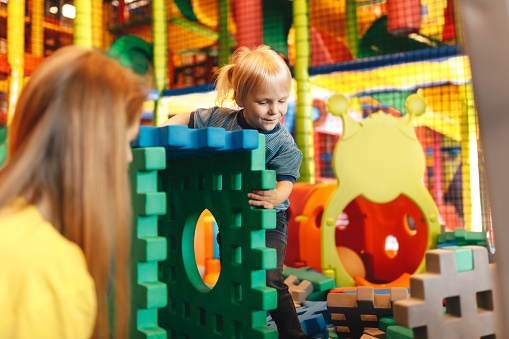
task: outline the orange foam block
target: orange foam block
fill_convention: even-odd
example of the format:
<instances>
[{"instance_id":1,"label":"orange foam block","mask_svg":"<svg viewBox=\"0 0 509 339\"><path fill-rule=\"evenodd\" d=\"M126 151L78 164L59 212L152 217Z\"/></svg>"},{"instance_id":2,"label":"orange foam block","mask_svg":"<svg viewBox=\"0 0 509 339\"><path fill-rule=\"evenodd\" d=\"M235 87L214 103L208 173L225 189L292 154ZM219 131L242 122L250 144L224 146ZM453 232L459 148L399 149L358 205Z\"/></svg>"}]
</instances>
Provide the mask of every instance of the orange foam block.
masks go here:
<instances>
[{"instance_id":1,"label":"orange foam block","mask_svg":"<svg viewBox=\"0 0 509 339\"><path fill-rule=\"evenodd\" d=\"M381 284L377 284L369 282L369 281L364 278L359 276L355 276L354 279L357 285L360 286L365 286L372 287L376 289L386 288L399 287L403 287L410 288L410 280L411 274L407 273L403 273L400 277L395 280L391 282Z\"/></svg>"}]
</instances>

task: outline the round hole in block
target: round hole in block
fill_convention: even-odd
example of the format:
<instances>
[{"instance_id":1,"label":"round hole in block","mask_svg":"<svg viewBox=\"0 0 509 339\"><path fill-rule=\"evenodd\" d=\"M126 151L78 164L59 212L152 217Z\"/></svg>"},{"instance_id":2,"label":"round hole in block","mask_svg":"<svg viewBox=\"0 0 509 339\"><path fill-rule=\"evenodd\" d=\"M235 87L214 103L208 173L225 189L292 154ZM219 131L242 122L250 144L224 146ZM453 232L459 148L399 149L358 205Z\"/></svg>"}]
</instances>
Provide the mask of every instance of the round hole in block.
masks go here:
<instances>
[{"instance_id":1,"label":"round hole in block","mask_svg":"<svg viewBox=\"0 0 509 339\"><path fill-rule=\"evenodd\" d=\"M349 219L348 215L344 212L342 212L339 216L336 222L336 226L337 230L343 231L344 230L348 227L349 223Z\"/></svg>"},{"instance_id":2,"label":"round hole in block","mask_svg":"<svg viewBox=\"0 0 509 339\"><path fill-rule=\"evenodd\" d=\"M351 249L347 247L341 246L336 246L338 256L340 259L343 266L348 274L352 277L361 276L359 277L366 278L366 270L363 262L360 256L356 252Z\"/></svg>"},{"instance_id":3,"label":"round hole in block","mask_svg":"<svg viewBox=\"0 0 509 339\"><path fill-rule=\"evenodd\" d=\"M319 211L316 215L315 220L315 226L318 228L322 227L321 226L323 215L323 207L321 207Z\"/></svg>"},{"instance_id":4,"label":"round hole in block","mask_svg":"<svg viewBox=\"0 0 509 339\"><path fill-rule=\"evenodd\" d=\"M196 223L194 235L194 252L195 264L202 281L194 284L202 285L202 282L208 290L212 289L216 284L220 274L221 266L219 258L219 247L216 240L218 232L218 227L214 217L208 209L205 209L201 214ZM203 288L198 288L201 290L208 291Z\"/></svg>"},{"instance_id":5,"label":"round hole in block","mask_svg":"<svg viewBox=\"0 0 509 339\"><path fill-rule=\"evenodd\" d=\"M396 237L392 235L390 235L386 237L385 242L385 251L387 255L389 258L393 258L397 255L399 248L399 244Z\"/></svg>"},{"instance_id":6,"label":"round hole in block","mask_svg":"<svg viewBox=\"0 0 509 339\"><path fill-rule=\"evenodd\" d=\"M414 219L410 215L406 214L404 216L404 224L409 233L413 235L416 234L417 230L417 225Z\"/></svg>"}]
</instances>

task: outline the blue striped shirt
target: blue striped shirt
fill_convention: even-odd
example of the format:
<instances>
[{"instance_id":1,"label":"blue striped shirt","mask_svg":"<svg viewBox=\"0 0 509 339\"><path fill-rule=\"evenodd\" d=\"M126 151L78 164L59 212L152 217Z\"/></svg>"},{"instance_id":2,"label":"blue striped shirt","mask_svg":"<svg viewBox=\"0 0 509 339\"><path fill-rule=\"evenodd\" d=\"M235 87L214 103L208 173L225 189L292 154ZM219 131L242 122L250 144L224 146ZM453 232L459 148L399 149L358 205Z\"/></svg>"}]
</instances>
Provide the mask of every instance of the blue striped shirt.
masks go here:
<instances>
[{"instance_id":1,"label":"blue striped shirt","mask_svg":"<svg viewBox=\"0 0 509 339\"><path fill-rule=\"evenodd\" d=\"M273 170L276 172L276 180L279 181L287 180L293 183L300 177L299 171L302 161L302 154L296 145L292 136L281 123L278 123L274 129L270 131L257 130L265 136L265 157L266 169ZM231 131L246 129L254 129L245 120L241 111L216 106L211 108L200 108L193 112L192 111L189 127L199 129L209 127L220 127L226 130ZM286 201L275 207L277 211L287 209L290 201Z\"/></svg>"}]
</instances>

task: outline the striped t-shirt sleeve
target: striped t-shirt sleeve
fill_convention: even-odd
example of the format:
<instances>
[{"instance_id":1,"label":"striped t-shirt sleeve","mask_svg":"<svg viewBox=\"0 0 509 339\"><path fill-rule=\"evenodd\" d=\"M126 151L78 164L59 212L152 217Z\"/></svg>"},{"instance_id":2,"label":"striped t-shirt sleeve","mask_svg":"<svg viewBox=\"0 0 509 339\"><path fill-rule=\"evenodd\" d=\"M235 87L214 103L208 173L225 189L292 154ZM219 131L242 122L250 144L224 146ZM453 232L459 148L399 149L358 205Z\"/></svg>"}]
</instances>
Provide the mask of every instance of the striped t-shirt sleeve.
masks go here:
<instances>
[{"instance_id":1,"label":"striped t-shirt sleeve","mask_svg":"<svg viewBox=\"0 0 509 339\"><path fill-rule=\"evenodd\" d=\"M282 127L281 131L272 135L266 135L266 159L267 169L276 171L277 179L279 181L284 180L288 180L294 183L300 176L299 170L302 162L302 153L296 145L292 136ZM287 177L292 177L292 180Z\"/></svg>"},{"instance_id":2,"label":"striped t-shirt sleeve","mask_svg":"<svg viewBox=\"0 0 509 339\"><path fill-rule=\"evenodd\" d=\"M216 106L211 108L198 108L194 113L194 128L199 129L210 127L218 127L223 128L228 131L232 131L241 129L236 122L236 110L225 108L220 108Z\"/></svg>"}]
</instances>

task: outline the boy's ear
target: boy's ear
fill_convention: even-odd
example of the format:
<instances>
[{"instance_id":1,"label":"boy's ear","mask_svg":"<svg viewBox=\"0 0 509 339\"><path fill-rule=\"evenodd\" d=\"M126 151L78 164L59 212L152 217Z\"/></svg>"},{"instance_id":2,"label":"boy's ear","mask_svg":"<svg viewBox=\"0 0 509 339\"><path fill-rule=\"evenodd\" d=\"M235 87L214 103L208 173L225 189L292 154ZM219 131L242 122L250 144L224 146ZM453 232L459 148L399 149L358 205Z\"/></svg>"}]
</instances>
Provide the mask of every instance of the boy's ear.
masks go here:
<instances>
[{"instance_id":1,"label":"boy's ear","mask_svg":"<svg viewBox=\"0 0 509 339\"><path fill-rule=\"evenodd\" d=\"M234 91L233 96L233 98L236 103L238 107L243 107L243 102L240 102L242 101L238 98L237 93L237 91Z\"/></svg>"}]
</instances>

